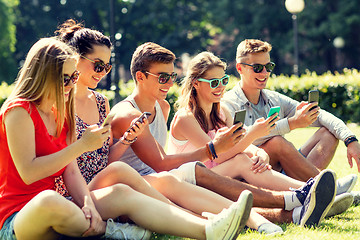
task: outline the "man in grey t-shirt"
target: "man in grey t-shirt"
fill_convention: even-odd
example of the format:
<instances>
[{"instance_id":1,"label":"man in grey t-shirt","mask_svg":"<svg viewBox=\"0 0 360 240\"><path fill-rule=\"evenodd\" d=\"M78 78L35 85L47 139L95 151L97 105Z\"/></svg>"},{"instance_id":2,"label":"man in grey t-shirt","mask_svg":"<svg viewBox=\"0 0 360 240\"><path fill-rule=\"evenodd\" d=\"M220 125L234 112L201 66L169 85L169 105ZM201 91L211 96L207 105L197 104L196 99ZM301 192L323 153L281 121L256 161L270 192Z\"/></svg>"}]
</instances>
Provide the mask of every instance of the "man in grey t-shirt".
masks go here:
<instances>
[{"instance_id":1,"label":"man in grey t-shirt","mask_svg":"<svg viewBox=\"0 0 360 240\"><path fill-rule=\"evenodd\" d=\"M236 60L236 66L237 70L241 76L241 81L231 90L226 93L222 100L222 105L229 109L233 115L236 110L247 109L245 125L250 126L259 118L263 117L266 118L271 107L280 105L281 109L279 114L280 120L276 123L276 127L269 135L255 141L254 144L264 149L270 157L270 163L275 170L283 171L290 176L304 181L310 177L316 176L320 171L328 166L334 155L339 140L343 140L347 147L347 154L349 163L352 168L352 159L356 160L360 172L360 146L355 136L340 119L329 113L319 108L316 103L299 102L279 93L265 89L267 81L275 65L274 63L270 62L270 52L272 47L269 43L258 40L248 39L240 43L237 49ZM294 145L282 136L294 129L307 127L312 126L320 127L317 131L299 150L295 149ZM353 180L349 181L354 185L356 181L356 175L352 175ZM309 110L315 106L314 110Z\"/></svg>"}]
</instances>

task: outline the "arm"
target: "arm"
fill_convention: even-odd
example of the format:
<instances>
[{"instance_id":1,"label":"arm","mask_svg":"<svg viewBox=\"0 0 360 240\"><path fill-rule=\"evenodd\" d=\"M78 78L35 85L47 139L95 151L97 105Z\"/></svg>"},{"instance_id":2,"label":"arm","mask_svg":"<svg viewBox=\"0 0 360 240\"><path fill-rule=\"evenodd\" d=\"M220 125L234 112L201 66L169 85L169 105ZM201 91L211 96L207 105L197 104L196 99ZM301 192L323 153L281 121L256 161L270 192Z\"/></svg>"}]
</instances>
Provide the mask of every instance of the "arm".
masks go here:
<instances>
[{"instance_id":1,"label":"arm","mask_svg":"<svg viewBox=\"0 0 360 240\"><path fill-rule=\"evenodd\" d=\"M102 219L95 207L95 205L92 199L86 183L84 179L81 174L76 162L76 159L67 166L63 174L64 181L67 188L74 201L82 210L85 216L85 218L90 220L90 226L88 230L82 236L88 236L101 234L100 233Z\"/></svg>"},{"instance_id":2,"label":"arm","mask_svg":"<svg viewBox=\"0 0 360 240\"><path fill-rule=\"evenodd\" d=\"M49 155L38 157L36 156L35 147L35 130L33 122L30 116L26 110L20 107L16 107L8 112L5 116L5 126L8 144L11 155L18 172L25 183L30 184L53 174L68 165L71 161L84 152L99 148L108 137L109 127L95 129L94 127L89 129L86 137L55 153Z\"/></svg>"},{"instance_id":3,"label":"arm","mask_svg":"<svg viewBox=\"0 0 360 240\"><path fill-rule=\"evenodd\" d=\"M193 161L201 161L207 159L206 147L204 146L193 152L181 154L167 155L166 154L160 144L152 136L148 126L145 126L144 130L135 143L131 145L132 149L141 160L156 171L171 170L185 163ZM122 103L113 108L117 112L112 124L113 133L115 138L120 138L126 130L126 128L134 118L139 117L141 113L127 103ZM240 133L232 134L238 125L236 125L229 129L223 129L214 141L215 149L219 154L235 144L238 140ZM165 128L164 131L168 131Z\"/></svg>"}]
</instances>

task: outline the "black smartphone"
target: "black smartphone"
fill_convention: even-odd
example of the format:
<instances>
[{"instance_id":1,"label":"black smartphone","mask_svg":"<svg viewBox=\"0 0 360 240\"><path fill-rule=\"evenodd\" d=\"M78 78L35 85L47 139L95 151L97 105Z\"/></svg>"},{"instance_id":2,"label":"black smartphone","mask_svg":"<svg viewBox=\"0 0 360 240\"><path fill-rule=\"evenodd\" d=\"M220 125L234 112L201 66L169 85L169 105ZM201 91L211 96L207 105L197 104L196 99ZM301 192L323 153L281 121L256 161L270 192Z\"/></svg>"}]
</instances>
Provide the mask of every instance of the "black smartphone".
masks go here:
<instances>
[{"instance_id":1,"label":"black smartphone","mask_svg":"<svg viewBox=\"0 0 360 240\"><path fill-rule=\"evenodd\" d=\"M308 94L308 102L310 103L315 102L319 102L319 91L317 90L310 90ZM317 107L313 107L308 110L310 111L312 110Z\"/></svg>"},{"instance_id":2,"label":"black smartphone","mask_svg":"<svg viewBox=\"0 0 360 240\"><path fill-rule=\"evenodd\" d=\"M236 123L242 122L244 124L246 114L246 110L240 110L235 112L233 124L238 124ZM242 129L242 127L240 127L234 131L234 133Z\"/></svg>"},{"instance_id":3,"label":"black smartphone","mask_svg":"<svg viewBox=\"0 0 360 240\"><path fill-rule=\"evenodd\" d=\"M103 127L110 124L114 117L115 117L115 113L109 113L105 119L101 126Z\"/></svg>"}]
</instances>

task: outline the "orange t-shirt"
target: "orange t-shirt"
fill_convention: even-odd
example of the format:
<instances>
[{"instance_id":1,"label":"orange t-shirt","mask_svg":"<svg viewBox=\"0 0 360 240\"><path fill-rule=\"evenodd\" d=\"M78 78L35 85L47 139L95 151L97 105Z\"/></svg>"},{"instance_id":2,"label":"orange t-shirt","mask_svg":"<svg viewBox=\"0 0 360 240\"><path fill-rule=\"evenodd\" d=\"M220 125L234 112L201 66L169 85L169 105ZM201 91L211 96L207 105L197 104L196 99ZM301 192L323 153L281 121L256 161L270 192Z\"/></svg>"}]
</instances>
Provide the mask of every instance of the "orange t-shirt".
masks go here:
<instances>
[{"instance_id":1,"label":"orange t-shirt","mask_svg":"<svg viewBox=\"0 0 360 240\"><path fill-rule=\"evenodd\" d=\"M3 114L0 118L0 229L1 229L5 220L15 212L19 211L33 198L42 191L51 189L54 190L55 182L55 178L61 175L65 169L65 168L50 176L29 185L25 184L21 178L15 166L10 153L7 142L6 131L3 127ZM38 157L48 155L56 152L66 147L66 137L68 129L66 125L63 128L60 136L56 138L48 134L46 127L34 104L23 100L19 100L12 103L6 111L8 111L15 107L23 107L30 115L34 124L35 130L35 136L36 156Z\"/></svg>"}]
</instances>

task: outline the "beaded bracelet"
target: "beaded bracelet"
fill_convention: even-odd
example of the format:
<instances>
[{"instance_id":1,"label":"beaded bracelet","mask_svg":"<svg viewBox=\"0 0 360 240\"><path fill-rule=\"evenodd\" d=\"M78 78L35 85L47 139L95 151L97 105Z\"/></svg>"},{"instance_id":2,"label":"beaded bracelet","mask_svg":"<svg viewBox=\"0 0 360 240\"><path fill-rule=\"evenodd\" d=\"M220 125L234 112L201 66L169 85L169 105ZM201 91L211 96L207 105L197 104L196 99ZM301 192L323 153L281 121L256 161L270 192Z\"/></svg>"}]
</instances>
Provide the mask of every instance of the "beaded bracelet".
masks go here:
<instances>
[{"instance_id":1,"label":"beaded bracelet","mask_svg":"<svg viewBox=\"0 0 360 240\"><path fill-rule=\"evenodd\" d=\"M209 146L213 159L219 158L218 157L215 150L214 145L212 141L209 142Z\"/></svg>"},{"instance_id":2,"label":"beaded bracelet","mask_svg":"<svg viewBox=\"0 0 360 240\"><path fill-rule=\"evenodd\" d=\"M137 137L133 138L135 139L130 140L126 139L123 135L120 139L120 142L125 145L129 145L133 143L137 140Z\"/></svg>"},{"instance_id":3,"label":"beaded bracelet","mask_svg":"<svg viewBox=\"0 0 360 240\"><path fill-rule=\"evenodd\" d=\"M347 148L349 144L355 141L359 141L358 140L355 136L351 136L347 138L344 142L344 143Z\"/></svg>"}]
</instances>

